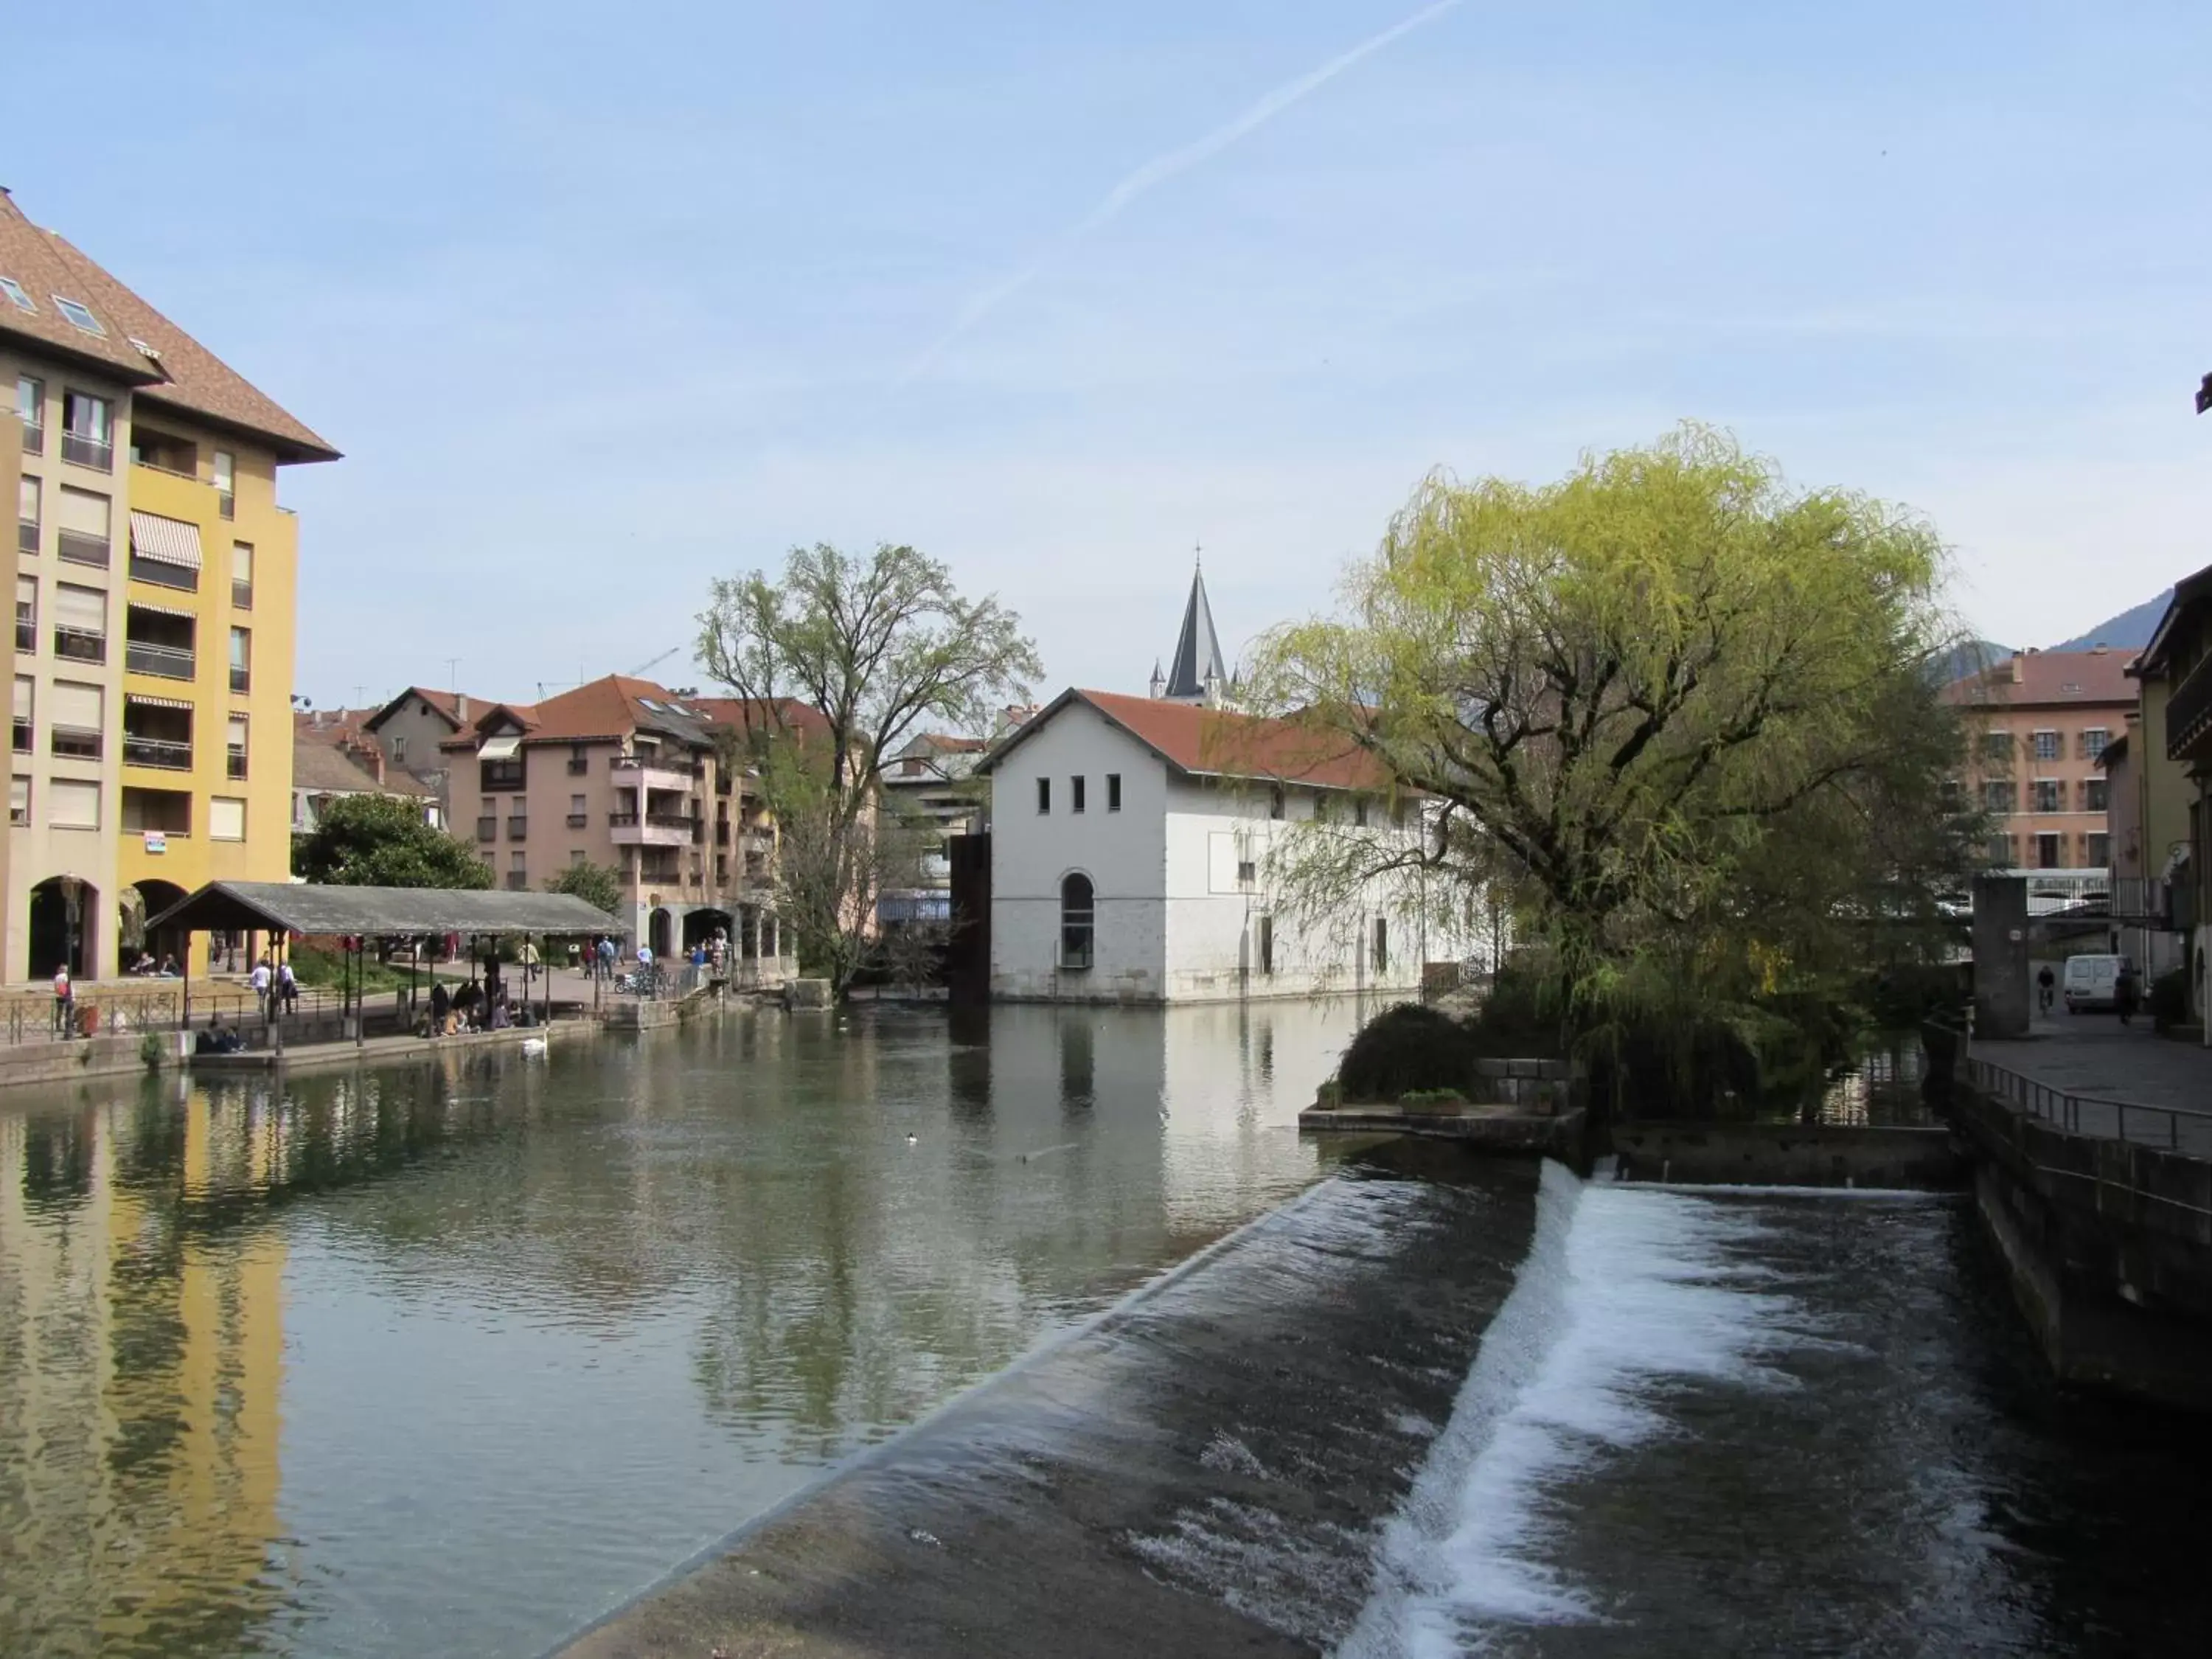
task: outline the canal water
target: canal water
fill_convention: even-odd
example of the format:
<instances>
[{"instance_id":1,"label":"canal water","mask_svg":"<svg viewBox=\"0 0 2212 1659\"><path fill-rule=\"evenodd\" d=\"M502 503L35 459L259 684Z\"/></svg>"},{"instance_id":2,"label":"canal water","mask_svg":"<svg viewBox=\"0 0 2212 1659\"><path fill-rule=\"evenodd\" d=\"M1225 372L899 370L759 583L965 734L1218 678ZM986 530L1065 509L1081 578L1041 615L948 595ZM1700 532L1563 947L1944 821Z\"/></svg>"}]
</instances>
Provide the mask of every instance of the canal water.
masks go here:
<instances>
[{"instance_id":1,"label":"canal water","mask_svg":"<svg viewBox=\"0 0 2212 1659\"><path fill-rule=\"evenodd\" d=\"M1091 1607L1056 1639L1071 1654L1127 1651L1115 1620L1142 1621L1148 1651L1426 1655L2199 1653L2212 1613L2198 1507L2212 1468L2197 1429L2065 1395L2051 1385L1959 1200L1905 1195L1686 1192L1582 1182L1553 1165L1408 1174L1398 1148L1334 1164L1292 1127L1358 1015L1330 1004L1148 1012L1002 1008L972 1027L936 1013L750 1014L639 1043L223 1088L152 1081L0 1107L0 1654L539 1654L975 1382L1000 1379L739 1549L782 1550L787 1583L872 1539L900 1569L830 1586L840 1614L902 1636L881 1650L977 1651L958 1620L915 1620L924 1591L965 1614ZM665 1616L677 1630L761 1583L740 1565ZM1226 1244L1139 1300L1127 1294L1224 1238Z\"/></svg>"}]
</instances>

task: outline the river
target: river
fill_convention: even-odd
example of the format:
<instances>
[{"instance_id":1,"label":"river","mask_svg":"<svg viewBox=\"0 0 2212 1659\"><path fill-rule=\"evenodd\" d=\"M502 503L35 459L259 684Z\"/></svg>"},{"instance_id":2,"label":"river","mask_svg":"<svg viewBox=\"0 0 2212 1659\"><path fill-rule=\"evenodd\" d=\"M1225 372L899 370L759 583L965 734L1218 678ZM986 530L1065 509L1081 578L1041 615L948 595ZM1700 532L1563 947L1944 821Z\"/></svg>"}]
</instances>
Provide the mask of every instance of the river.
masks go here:
<instances>
[{"instance_id":1,"label":"river","mask_svg":"<svg viewBox=\"0 0 2212 1659\"><path fill-rule=\"evenodd\" d=\"M982 1403L1044 1368L1015 1363L1073 1331L1054 1360L1124 1427L1168 1396L1157 1348L1085 1322L1227 1234L1228 1246L1152 1299L1154 1320L1182 1319L1181 1425L1206 1450L1159 1483L1159 1514L1094 1530L1100 1557L1194 1606L1200 1599L1292 1647L1375 1655L1476 1651L2154 1652L2207 1625L2190 1516L2208 1467L2175 1451L2170 1431L2048 1388L1955 1201L1655 1193L1506 1171L1463 1191L1366 1167L1336 1170L1293 1127L1358 1017L1348 1003L1150 1012L1003 1008L973 1024L891 1008L842 1017L747 1013L645 1041L251 1084L154 1079L21 1097L0 1108L0 1654L517 1655L538 1654L985 1378ZM1274 1411L1264 1396L1335 1320L1347 1400L1391 1356L1424 1407L1391 1411L1385 1451ZM1285 1564L1269 1558L1267 1470L1300 1470L1340 1511ZM1291 1362L1255 1375L1242 1332L1265 1318ZM1023 1432L1079 1437L1057 1407Z\"/></svg>"}]
</instances>

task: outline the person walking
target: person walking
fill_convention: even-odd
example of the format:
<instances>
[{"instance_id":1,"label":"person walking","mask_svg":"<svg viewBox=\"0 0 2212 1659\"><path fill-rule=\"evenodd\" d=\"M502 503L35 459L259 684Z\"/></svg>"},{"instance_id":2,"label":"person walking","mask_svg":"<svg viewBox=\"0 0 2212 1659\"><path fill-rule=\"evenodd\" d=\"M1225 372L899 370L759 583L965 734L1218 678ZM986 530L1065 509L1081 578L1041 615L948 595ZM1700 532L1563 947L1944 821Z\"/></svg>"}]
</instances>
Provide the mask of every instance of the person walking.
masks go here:
<instances>
[{"instance_id":1,"label":"person walking","mask_svg":"<svg viewBox=\"0 0 2212 1659\"><path fill-rule=\"evenodd\" d=\"M2047 1015L2052 1009L2055 977L2051 967L2047 963L2041 968L2037 975L2040 1011Z\"/></svg>"},{"instance_id":2,"label":"person walking","mask_svg":"<svg viewBox=\"0 0 2212 1659\"><path fill-rule=\"evenodd\" d=\"M2138 993L2135 974L2130 965L2123 963L2116 977L2114 988L2115 1006L2122 1027L2130 1026L2137 1004Z\"/></svg>"},{"instance_id":3,"label":"person walking","mask_svg":"<svg viewBox=\"0 0 2212 1659\"><path fill-rule=\"evenodd\" d=\"M250 984L256 999L257 1011L265 1021L275 1012L270 1000L272 976L269 958L265 956L257 961L250 975Z\"/></svg>"},{"instance_id":4,"label":"person walking","mask_svg":"<svg viewBox=\"0 0 2212 1659\"><path fill-rule=\"evenodd\" d=\"M58 1035L66 1039L75 1035L73 986L67 964L64 963L58 967L53 981L54 1005L54 1025Z\"/></svg>"},{"instance_id":5,"label":"person walking","mask_svg":"<svg viewBox=\"0 0 2212 1659\"><path fill-rule=\"evenodd\" d=\"M277 972L277 987L283 1012L289 1017L296 1013L299 992L299 987L291 962L288 959L280 964Z\"/></svg>"}]
</instances>

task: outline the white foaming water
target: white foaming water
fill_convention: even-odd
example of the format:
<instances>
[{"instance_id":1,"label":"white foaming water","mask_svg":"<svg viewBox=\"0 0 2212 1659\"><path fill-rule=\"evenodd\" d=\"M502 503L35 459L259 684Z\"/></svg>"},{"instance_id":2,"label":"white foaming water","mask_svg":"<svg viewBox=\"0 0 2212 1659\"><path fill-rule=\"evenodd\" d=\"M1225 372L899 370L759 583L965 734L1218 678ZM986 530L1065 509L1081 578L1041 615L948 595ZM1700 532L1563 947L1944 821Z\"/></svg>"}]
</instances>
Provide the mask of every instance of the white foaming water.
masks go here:
<instances>
[{"instance_id":1,"label":"white foaming water","mask_svg":"<svg viewBox=\"0 0 2212 1659\"><path fill-rule=\"evenodd\" d=\"M1544 1166L1535 1235L1511 1292L1491 1322L1445 1428L1377 1549L1375 1589L1340 1652L1346 1659L1417 1659L1480 1650L1486 1628L1599 1620L1601 1613L1542 1558L1551 1534L1542 1512L1545 1489L1607 1454L1663 1431L1666 1421L1650 1405L1653 1385L1673 1380L1729 1381L1753 1387L1791 1386L1761 1359L1805 1339L1790 1327L1796 1304L1759 1285L1765 1274L1729 1261L1729 1248L1758 1237L1759 1224L1735 1207L1662 1189L1585 1183L1550 1163Z\"/></svg>"}]
</instances>

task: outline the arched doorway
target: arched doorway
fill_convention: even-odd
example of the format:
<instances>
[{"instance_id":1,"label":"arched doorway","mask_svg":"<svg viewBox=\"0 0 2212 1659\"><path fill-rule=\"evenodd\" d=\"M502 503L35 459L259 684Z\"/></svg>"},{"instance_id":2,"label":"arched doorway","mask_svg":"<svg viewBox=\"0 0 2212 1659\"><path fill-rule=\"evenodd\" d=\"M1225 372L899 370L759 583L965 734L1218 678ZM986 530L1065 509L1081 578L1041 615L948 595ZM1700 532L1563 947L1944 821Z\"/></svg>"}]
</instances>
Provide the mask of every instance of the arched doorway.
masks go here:
<instances>
[{"instance_id":1,"label":"arched doorway","mask_svg":"<svg viewBox=\"0 0 2212 1659\"><path fill-rule=\"evenodd\" d=\"M650 915L648 924L648 945L657 962L672 954L672 921L670 911L665 908L656 908Z\"/></svg>"},{"instance_id":2,"label":"arched doorway","mask_svg":"<svg viewBox=\"0 0 2212 1659\"><path fill-rule=\"evenodd\" d=\"M188 896L183 888L165 880L149 878L123 888L118 894L117 972L130 972L142 954L152 956L157 964L167 958L181 970L190 940L183 930L173 927L149 934L147 923Z\"/></svg>"},{"instance_id":3,"label":"arched doorway","mask_svg":"<svg viewBox=\"0 0 2212 1659\"><path fill-rule=\"evenodd\" d=\"M687 951L696 945L711 942L718 931L726 933L734 940L737 931L734 919L729 912L711 908L699 908L689 911L682 921L682 943Z\"/></svg>"},{"instance_id":4,"label":"arched doorway","mask_svg":"<svg viewBox=\"0 0 2212 1659\"><path fill-rule=\"evenodd\" d=\"M56 876L38 883L31 890L28 914L29 959L26 976L34 980L48 978L66 963L73 979L92 978L97 953L87 924L97 913L97 890L90 884L73 877Z\"/></svg>"},{"instance_id":5,"label":"arched doorway","mask_svg":"<svg viewBox=\"0 0 2212 1659\"><path fill-rule=\"evenodd\" d=\"M1063 969L1089 969L1094 963L1095 890L1090 877L1078 871L1064 877L1060 890L1061 912L1060 945L1058 965Z\"/></svg>"}]
</instances>

